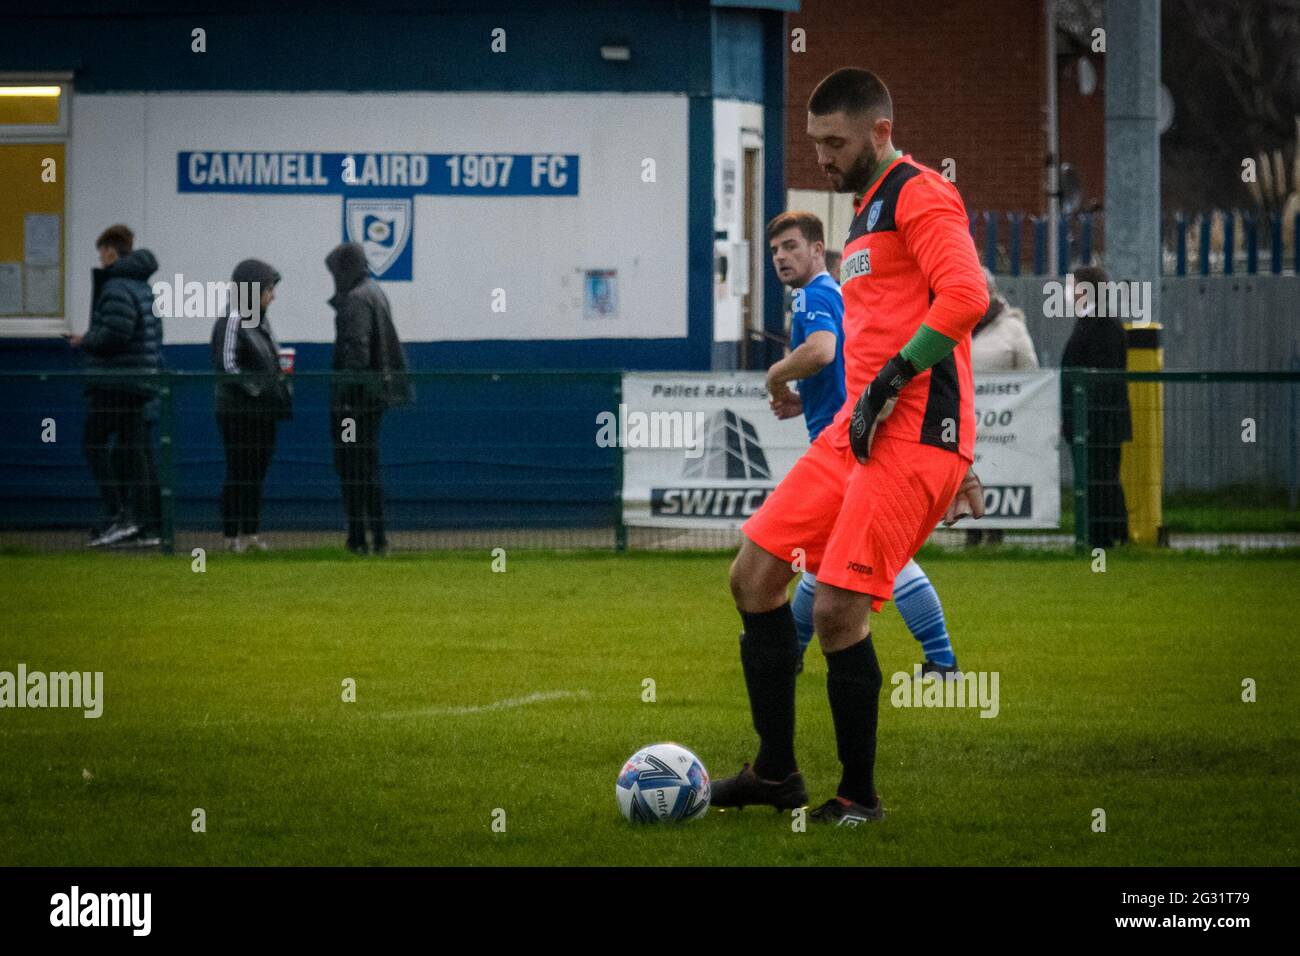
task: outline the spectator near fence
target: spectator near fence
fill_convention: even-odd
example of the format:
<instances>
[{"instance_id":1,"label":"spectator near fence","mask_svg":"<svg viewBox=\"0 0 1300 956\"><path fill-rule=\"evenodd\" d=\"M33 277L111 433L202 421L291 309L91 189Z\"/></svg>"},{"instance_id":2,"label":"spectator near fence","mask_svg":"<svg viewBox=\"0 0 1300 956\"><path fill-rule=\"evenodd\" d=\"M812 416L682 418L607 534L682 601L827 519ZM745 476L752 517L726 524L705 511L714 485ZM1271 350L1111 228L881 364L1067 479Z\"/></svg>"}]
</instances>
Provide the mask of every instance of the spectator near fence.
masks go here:
<instances>
[{"instance_id":1,"label":"spectator near fence","mask_svg":"<svg viewBox=\"0 0 1300 956\"><path fill-rule=\"evenodd\" d=\"M839 284L840 267L842 262L842 251L828 250L825 253L825 268L829 275Z\"/></svg>"},{"instance_id":2,"label":"spectator near fence","mask_svg":"<svg viewBox=\"0 0 1300 956\"><path fill-rule=\"evenodd\" d=\"M151 423L157 419L157 388L146 381L110 381L86 385L88 408L83 439L85 456L100 491L107 518L106 526L92 534L91 548L129 544L149 546L160 544L161 502L152 447ZM133 250L134 233L126 226L119 224L108 227L95 241L101 267L93 270L92 312L86 334L66 336L70 345L85 352L92 371L156 373L161 367L162 322L153 310L153 293L148 279L157 269L157 262L150 250Z\"/></svg>"},{"instance_id":3,"label":"spectator near fence","mask_svg":"<svg viewBox=\"0 0 1300 956\"><path fill-rule=\"evenodd\" d=\"M393 324L389 302L381 287L371 277L363 246L356 242L339 244L326 258L326 265L334 278L336 293L329 301L335 310L336 335L331 366L337 374L331 390L331 431L336 469L339 473L347 518L347 549L358 554L367 554L366 527L371 531L373 552L382 555L388 553L379 457L379 437L382 415L386 409L413 403L415 391L407 373L408 363ZM346 373L367 373L360 381L348 381Z\"/></svg>"},{"instance_id":4,"label":"spectator near fence","mask_svg":"<svg viewBox=\"0 0 1300 956\"><path fill-rule=\"evenodd\" d=\"M984 271L990 298L989 308L972 332L972 365L974 374L999 372L1036 370L1039 364L1032 340L1027 329L1023 311L1011 305L998 293L995 277L986 267Z\"/></svg>"},{"instance_id":5,"label":"spectator near fence","mask_svg":"<svg viewBox=\"0 0 1300 956\"><path fill-rule=\"evenodd\" d=\"M973 374L978 383L981 374L1035 370L1039 364L1022 310L1011 305L998 292L995 277L989 269L984 268L990 302L988 309L972 332L971 358ZM1004 535L1002 529L978 530L967 530L967 545L976 545L981 543L1000 544Z\"/></svg>"},{"instance_id":6,"label":"spectator near fence","mask_svg":"<svg viewBox=\"0 0 1300 956\"><path fill-rule=\"evenodd\" d=\"M1128 541L1128 520L1123 488L1120 481L1121 445L1133 437L1127 383L1122 380L1089 383L1087 389L1087 476L1075 475L1075 481L1087 480L1087 535L1090 548L1106 548ZM1074 272L1074 288L1076 323L1062 354L1062 368L1125 369L1127 364L1126 332L1117 317L1097 315L1096 302L1104 293L1100 287L1108 278L1101 268L1085 267ZM1066 380L1062 398L1062 433L1067 442L1073 441L1075 412L1073 390Z\"/></svg>"},{"instance_id":7,"label":"spectator near fence","mask_svg":"<svg viewBox=\"0 0 1300 956\"><path fill-rule=\"evenodd\" d=\"M210 344L213 368L221 372L240 375L238 380L219 381L215 388L216 415L225 450L226 468L220 509L227 551L266 550L259 536L263 486L274 449L278 421L291 418L291 389L279 366L279 347L266 314L281 276L272 266L255 258L241 261L232 272L233 291L229 315L215 321ZM254 295L258 303L254 312Z\"/></svg>"}]
</instances>

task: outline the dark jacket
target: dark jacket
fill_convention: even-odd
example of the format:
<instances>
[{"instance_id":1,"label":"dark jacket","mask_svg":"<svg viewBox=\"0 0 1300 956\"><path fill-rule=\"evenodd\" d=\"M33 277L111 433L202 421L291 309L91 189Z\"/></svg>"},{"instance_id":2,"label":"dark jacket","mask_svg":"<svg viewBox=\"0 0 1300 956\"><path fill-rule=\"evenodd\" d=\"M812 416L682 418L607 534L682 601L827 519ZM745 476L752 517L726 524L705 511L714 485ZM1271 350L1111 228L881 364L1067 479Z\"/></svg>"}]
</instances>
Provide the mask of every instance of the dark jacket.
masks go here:
<instances>
[{"instance_id":1,"label":"dark jacket","mask_svg":"<svg viewBox=\"0 0 1300 956\"><path fill-rule=\"evenodd\" d=\"M357 384L338 382L332 387L331 400L334 406L376 405L386 408L412 404L415 399L414 389L407 373L408 363L392 322L390 305L381 287L370 276L363 247L358 243L344 243L332 250L326 259L326 264L334 279L336 291L328 303L335 308L336 335L331 367L336 371L370 371L378 373L376 381Z\"/></svg>"},{"instance_id":2,"label":"dark jacket","mask_svg":"<svg viewBox=\"0 0 1300 956\"><path fill-rule=\"evenodd\" d=\"M215 389L217 414L264 414L283 420L291 417L292 393L287 377L280 371L277 342L267 317L263 315L256 326L247 327L237 310L232 310L230 317L218 319L214 325L210 342L212 365L215 371L240 374L240 380L218 382Z\"/></svg>"},{"instance_id":3,"label":"dark jacket","mask_svg":"<svg viewBox=\"0 0 1300 956\"><path fill-rule=\"evenodd\" d=\"M157 269L157 262L151 251L140 249L120 258L107 267L93 269L93 290L90 323L81 343L91 369L158 371L162 366L162 321L153 311L154 297L148 279ZM112 388L134 394L153 395L155 388L147 384L115 384ZM96 390L92 383L86 390Z\"/></svg>"},{"instance_id":4,"label":"dark jacket","mask_svg":"<svg viewBox=\"0 0 1300 956\"><path fill-rule=\"evenodd\" d=\"M1126 331L1115 317L1079 317L1063 352L1062 368L1076 367L1104 369L1125 369L1127 362ZM1103 382L1089 382L1088 387L1088 420L1089 444L1115 445L1132 439L1131 418L1127 383L1122 380ZM1074 424L1073 387L1063 377L1062 416L1062 435L1067 442L1072 441Z\"/></svg>"}]
</instances>

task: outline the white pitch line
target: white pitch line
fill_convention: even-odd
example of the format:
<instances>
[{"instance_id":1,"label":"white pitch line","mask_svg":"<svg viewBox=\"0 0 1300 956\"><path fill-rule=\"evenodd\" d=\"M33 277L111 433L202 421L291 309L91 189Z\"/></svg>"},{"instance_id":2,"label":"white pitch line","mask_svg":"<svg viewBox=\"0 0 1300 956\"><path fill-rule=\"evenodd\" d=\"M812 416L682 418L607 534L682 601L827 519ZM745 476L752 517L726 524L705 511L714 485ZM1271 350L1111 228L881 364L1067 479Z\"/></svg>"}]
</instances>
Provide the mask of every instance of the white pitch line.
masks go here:
<instances>
[{"instance_id":1,"label":"white pitch line","mask_svg":"<svg viewBox=\"0 0 1300 956\"><path fill-rule=\"evenodd\" d=\"M505 699L481 705L429 708L417 710L378 713L372 716L383 719L398 719L408 717L443 716L456 716L478 714L517 708L532 704L558 700L582 700L589 699L591 695L585 690L575 691L562 691L537 692L521 697Z\"/></svg>"},{"instance_id":2,"label":"white pitch line","mask_svg":"<svg viewBox=\"0 0 1300 956\"><path fill-rule=\"evenodd\" d=\"M361 711L356 717L375 719L394 719L442 716L465 716L513 709L533 704L561 700L588 700L592 696L587 690L569 691L560 690L534 693L521 697L504 699L481 705L455 706L372 713ZM273 715L250 717L237 717L212 720L206 715L201 721L191 720L176 721L172 726L204 727L303 722L317 724L322 722L322 716ZM0 735L0 740L9 734L51 735L66 732L67 728L55 727L20 727L9 724Z\"/></svg>"}]
</instances>

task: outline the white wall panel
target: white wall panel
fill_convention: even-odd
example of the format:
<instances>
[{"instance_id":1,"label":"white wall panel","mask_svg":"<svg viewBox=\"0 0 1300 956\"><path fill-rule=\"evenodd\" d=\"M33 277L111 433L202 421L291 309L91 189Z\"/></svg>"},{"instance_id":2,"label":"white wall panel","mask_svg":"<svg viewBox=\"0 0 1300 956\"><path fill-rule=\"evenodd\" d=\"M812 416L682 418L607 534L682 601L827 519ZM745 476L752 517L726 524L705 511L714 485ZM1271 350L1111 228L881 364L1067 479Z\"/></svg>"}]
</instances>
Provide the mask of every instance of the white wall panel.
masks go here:
<instances>
[{"instance_id":1,"label":"white wall panel","mask_svg":"<svg viewBox=\"0 0 1300 956\"><path fill-rule=\"evenodd\" d=\"M285 276L269 316L284 341L332 340L331 282L322 259L342 238L342 196L177 192L177 153L185 151L429 152L576 153L581 158L578 196L415 196L413 282L384 282L401 336L410 341L493 339L656 338L686 336L687 192L687 99L669 95L332 94L175 94L85 95L75 97L72 136L70 299L74 328L84 328L89 308L89 271L95 264L94 238L108 223L127 222L160 260L160 278L179 274L201 281L226 279L237 260L252 256L270 261ZM584 269L617 269L619 310L614 318L586 319L582 305ZM167 343L206 342L211 322L175 318L167 323ZM642 182L642 160L656 161L657 183ZM490 310L495 287L506 290L506 313Z\"/></svg>"}]
</instances>

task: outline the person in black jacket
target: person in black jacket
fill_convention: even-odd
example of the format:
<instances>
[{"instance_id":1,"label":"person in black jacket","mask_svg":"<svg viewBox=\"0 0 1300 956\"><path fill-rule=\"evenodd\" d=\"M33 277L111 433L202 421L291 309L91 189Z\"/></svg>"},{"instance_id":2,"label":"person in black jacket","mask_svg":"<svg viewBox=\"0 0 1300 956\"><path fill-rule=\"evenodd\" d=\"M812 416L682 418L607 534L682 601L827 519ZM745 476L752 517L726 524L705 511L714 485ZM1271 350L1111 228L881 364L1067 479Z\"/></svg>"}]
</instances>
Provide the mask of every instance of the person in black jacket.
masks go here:
<instances>
[{"instance_id":1,"label":"person in black jacket","mask_svg":"<svg viewBox=\"0 0 1300 956\"><path fill-rule=\"evenodd\" d=\"M149 381L96 381L92 380L85 389L89 404L83 438L84 453L100 491L108 518L107 527L91 538L90 547L132 544L146 547L160 542L161 500L153 454L150 421L157 418L157 390ZM156 373L162 366L162 320L154 313L154 297L148 279L157 269L157 262L150 250L133 250L134 235L127 226L118 224L107 228L95 242L101 266L93 271L92 312L86 334L66 336L70 345L86 353L91 371Z\"/></svg>"},{"instance_id":2,"label":"person in black jacket","mask_svg":"<svg viewBox=\"0 0 1300 956\"><path fill-rule=\"evenodd\" d=\"M227 471L220 504L226 550L238 553L248 549L267 550L258 535L264 482L274 450L278 421L291 417L291 391L279 364L279 347L266 314L281 276L273 267L257 259L246 259L237 265L232 273L233 292L228 316L216 320L211 337L212 365L217 371L240 376L237 380L224 379L215 386L216 416L225 449Z\"/></svg>"},{"instance_id":3,"label":"person in black jacket","mask_svg":"<svg viewBox=\"0 0 1300 956\"><path fill-rule=\"evenodd\" d=\"M1106 548L1128 541L1127 509L1120 477L1121 444L1132 439L1131 418L1126 381L1089 382L1087 396L1088 541L1091 548ZM1097 303L1105 298L1100 284L1107 282L1106 273L1099 268L1087 267L1075 272L1076 324L1062 354L1062 368L1126 369L1127 360L1126 331L1116 317L1098 315ZM1073 440L1075 410L1072 389L1067 383L1062 399L1062 433L1067 443ZM1080 305L1085 283L1093 288L1092 303Z\"/></svg>"},{"instance_id":4,"label":"person in black jacket","mask_svg":"<svg viewBox=\"0 0 1300 956\"><path fill-rule=\"evenodd\" d=\"M375 554L388 553L379 458L379 429L384 410L414 402L414 389L407 373L407 361L392 321L390 305L378 283L371 279L363 246L356 242L339 244L324 260L334 279L336 292L329 302L335 310L336 335L331 366L337 374L331 388L331 430L336 468L340 476L347 519L347 549L358 554L367 553L366 526L368 522Z\"/></svg>"}]
</instances>

